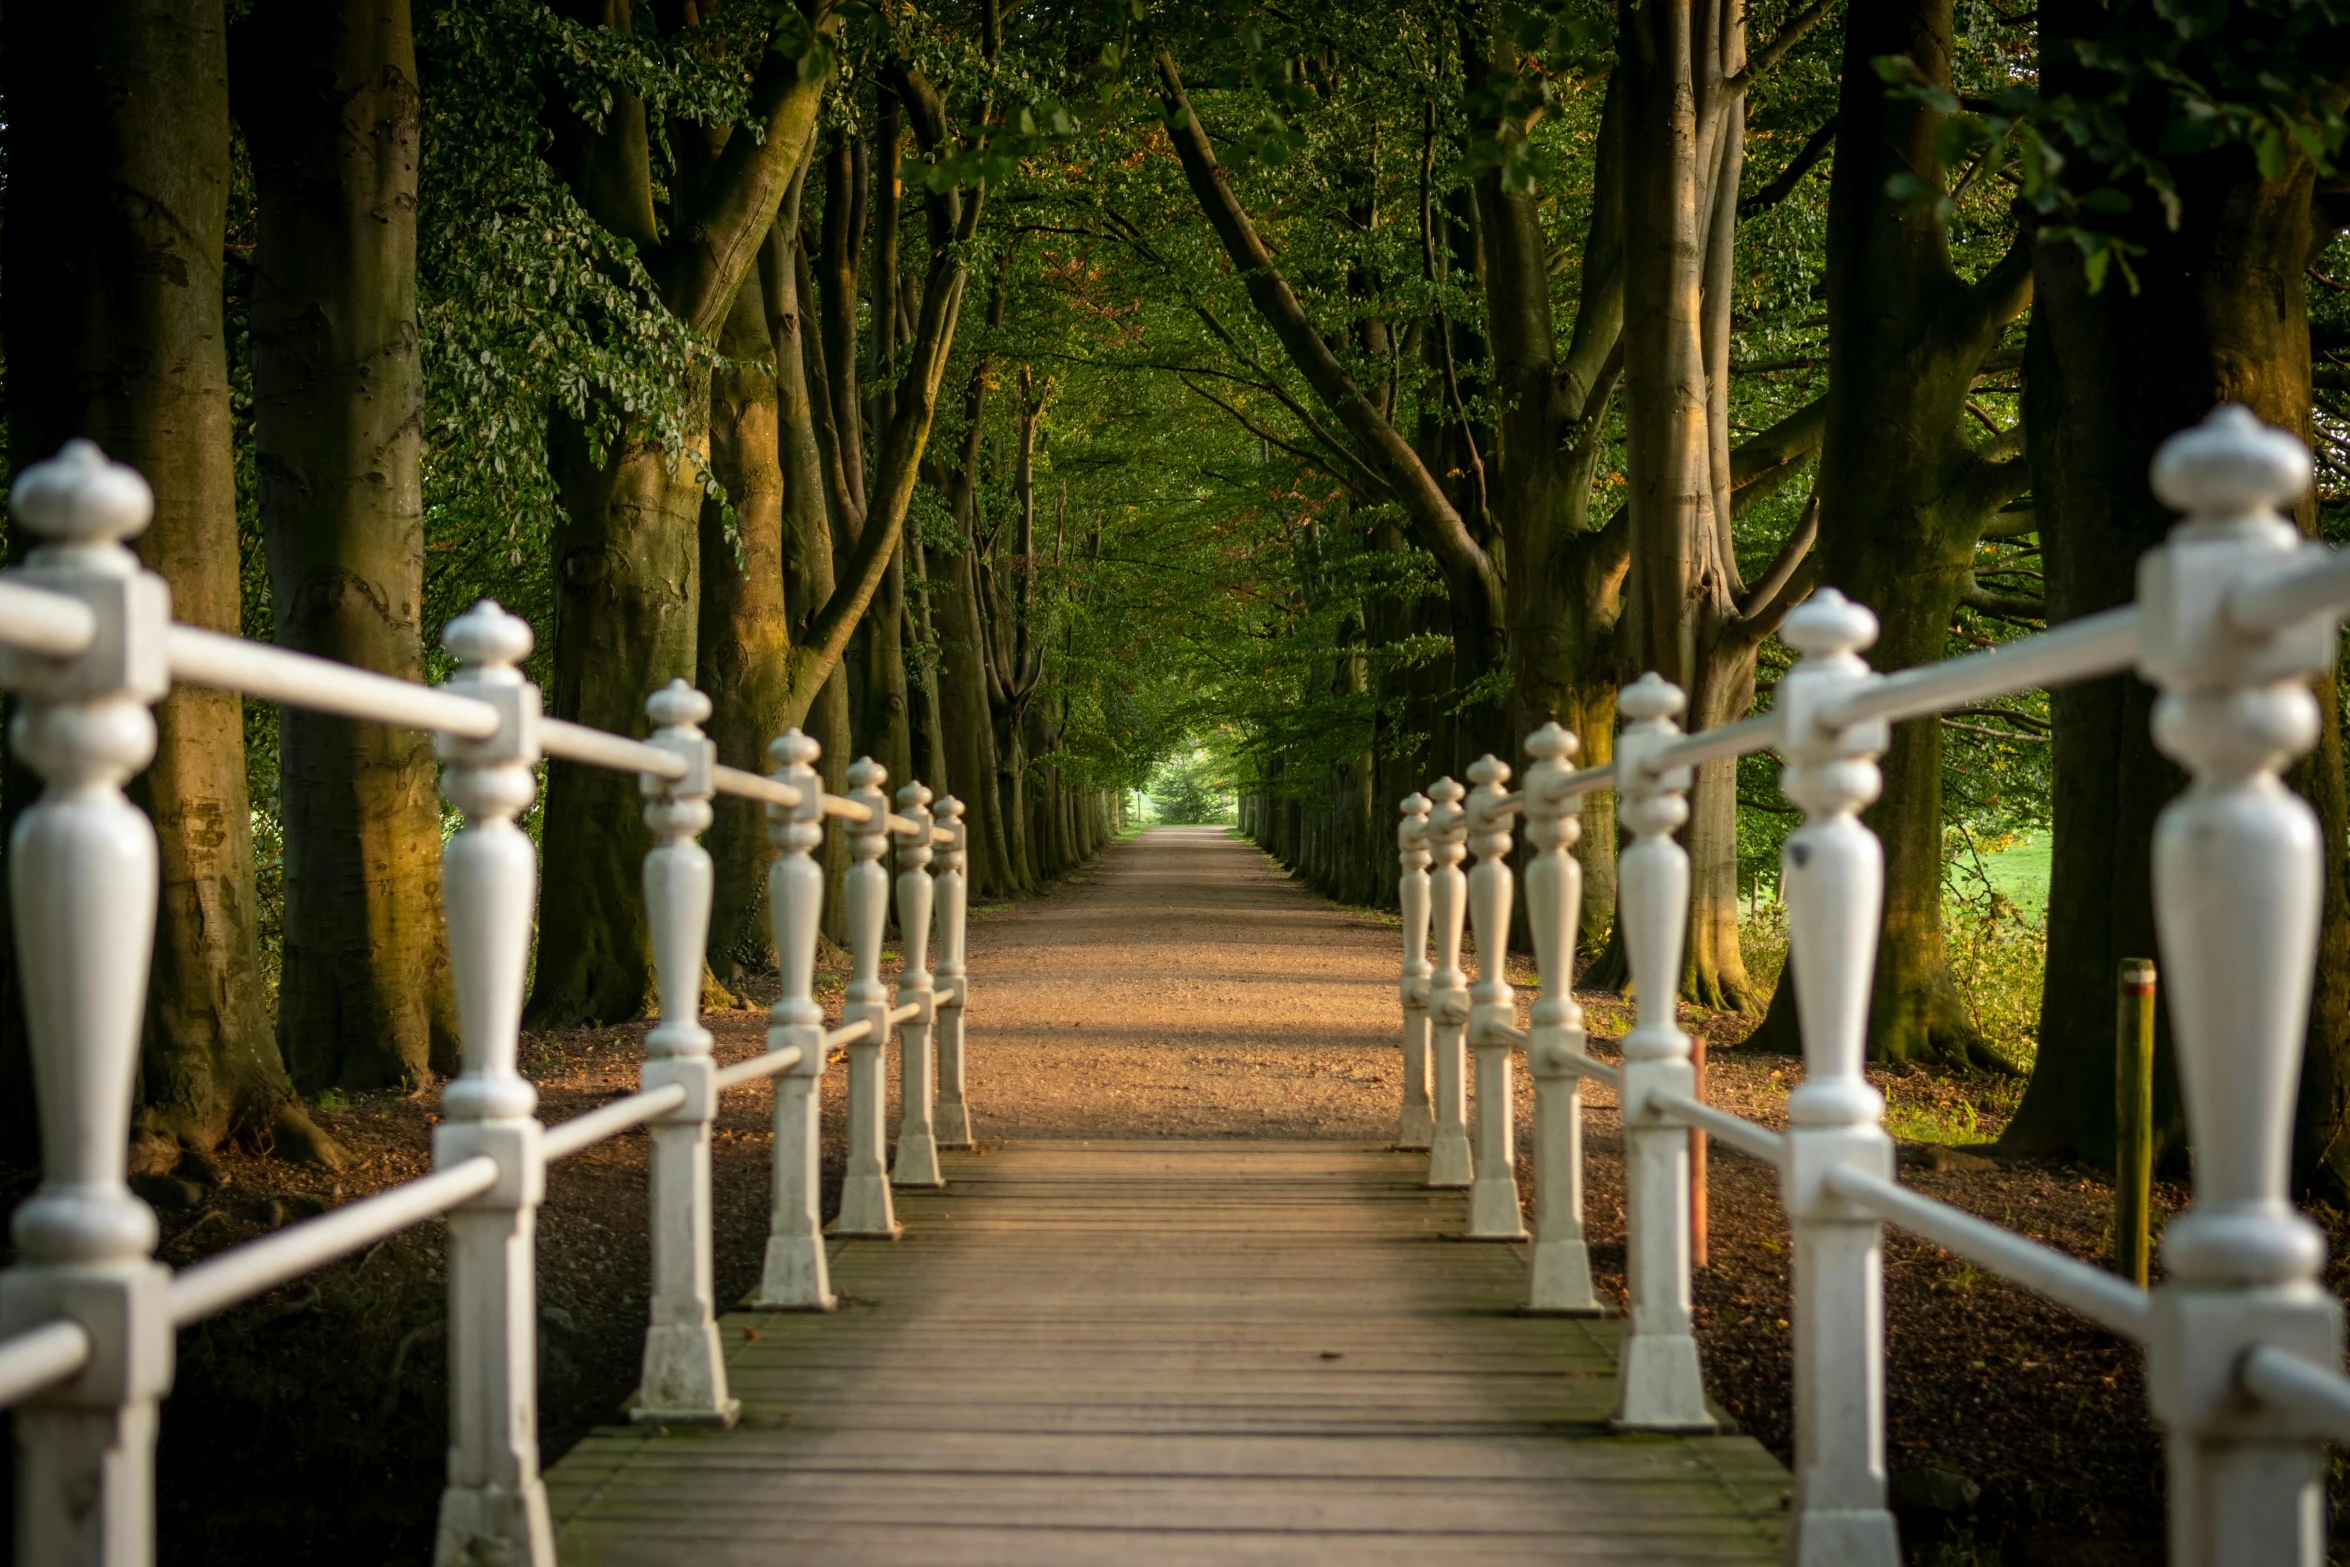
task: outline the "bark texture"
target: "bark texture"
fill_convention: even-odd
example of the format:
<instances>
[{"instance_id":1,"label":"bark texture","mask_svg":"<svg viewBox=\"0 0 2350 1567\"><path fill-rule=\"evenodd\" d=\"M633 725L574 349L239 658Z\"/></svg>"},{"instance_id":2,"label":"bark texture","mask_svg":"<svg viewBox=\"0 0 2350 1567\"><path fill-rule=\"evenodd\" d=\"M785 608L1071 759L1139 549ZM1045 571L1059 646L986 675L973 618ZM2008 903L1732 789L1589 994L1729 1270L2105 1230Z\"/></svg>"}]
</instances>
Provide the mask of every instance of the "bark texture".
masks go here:
<instances>
[{"instance_id":1,"label":"bark texture","mask_svg":"<svg viewBox=\"0 0 2350 1567\"><path fill-rule=\"evenodd\" d=\"M550 706L555 715L626 734L645 733L644 696L673 677L696 678L700 603L702 474L709 459L707 378L690 371L682 395L691 422L675 455L634 419L602 450L579 428L559 428L552 440L562 515L555 538L555 625ZM670 312L690 331L715 335L729 314L813 135L824 83L800 81L796 60L770 49L750 88L748 109L764 123L764 135L728 134L719 126L679 137L680 164L665 225L657 225L644 106L620 92L601 130L563 119L555 125L555 161L588 211L615 234L638 243ZM548 768L537 969L528 1014L534 1023L602 1022L639 1015L649 1000L650 958L639 881L647 837L634 778L557 761ZM627 32L638 26L627 0L574 0L564 8L582 21Z\"/></svg>"},{"instance_id":2,"label":"bark texture","mask_svg":"<svg viewBox=\"0 0 2350 1567\"><path fill-rule=\"evenodd\" d=\"M1988 355L2031 296L2028 236L1983 278L1970 284L1953 269L1943 225L1931 213L1906 213L1885 187L1894 175L1911 172L1940 186L1947 177L1932 148L1940 116L1924 103L1888 95L1870 63L1881 56L1907 56L1930 83L1949 87L1952 34L1952 0L1891 0L1848 15L1828 232L1830 383L1818 485L1821 576L1876 612L1882 632L1867 658L1884 671L1941 660L1957 606L1974 583L1972 567L1982 527L2028 481L2017 435L1973 440L1967 396ZM2005 1068L1968 1017L1949 974L1941 917L1943 857L1942 730L1930 720L1898 726L1882 763L1884 793L1864 818L1885 846L1885 909L1872 997L1871 1049L1882 1058ZM1792 986L1781 986L1757 1042L1798 1049Z\"/></svg>"},{"instance_id":3,"label":"bark texture","mask_svg":"<svg viewBox=\"0 0 2350 1567\"><path fill-rule=\"evenodd\" d=\"M2312 432L2305 274L2313 245L2313 174L2297 160L2282 178L2264 181L2248 152L2228 151L2176 163L2185 218L2174 234L2145 212L2129 234L2147 247L2134 261L2138 292L2113 279L2093 293L2073 246L2044 241L2035 252L2035 303L2026 359L2027 446L2045 544L2051 621L2073 619L2131 599L2137 556L2162 541L2176 520L2150 493L2147 470L2159 442L2229 400L2306 439ZM2004 1141L2019 1149L2110 1161L2114 1142L2113 1041L2116 966L2123 958L2155 955L2149 853L2154 818L2184 780L2149 737L2152 690L2128 676L2055 693L2055 820L2046 987L2035 1073ZM2327 851L2323 917L2295 1137L2296 1181L2343 1186L2350 1162L2350 898L2343 879L2350 813L2344 794L2337 675L2316 682L2323 729L2318 746L2288 777L2317 811ZM2184 1137L2167 1010L2157 1010L2156 1122L2159 1137ZM2042 8L2043 38L2088 36L2104 13L2088 0L2062 0ZM2094 88L2069 64L2050 75L2055 88Z\"/></svg>"},{"instance_id":4,"label":"bark texture","mask_svg":"<svg viewBox=\"0 0 2350 1567\"><path fill-rule=\"evenodd\" d=\"M156 495L155 521L137 544L143 559L170 581L179 621L234 633L240 622L236 505L221 282L230 161L227 39L220 0L109 0L81 7L11 7L5 14L9 215L4 302L12 465L20 470L80 434L144 473ZM230 695L183 688L159 705L157 759L136 787L160 838L161 900L139 1084L145 1147L212 1147L236 1133L274 1142L281 1152L333 1162L337 1151L300 1113L267 1021L259 968L241 701Z\"/></svg>"},{"instance_id":5,"label":"bark texture","mask_svg":"<svg viewBox=\"0 0 2350 1567\"><path fill-rule=\"evenodd\" d=\"M423 680L422 376L418 359L415 255L420 106L408 0L269 0L240 25L234 38L237 106L252 154L259 222L251 311L256 467L278 643L413 682ZM430 735L285 709L280 718L280 808L285 844L284 952L277 1039L296 1080L306 1087L381 1088L455 1071L458 1049L439 894L440 819Z\"/></svg>"}]
</instances>

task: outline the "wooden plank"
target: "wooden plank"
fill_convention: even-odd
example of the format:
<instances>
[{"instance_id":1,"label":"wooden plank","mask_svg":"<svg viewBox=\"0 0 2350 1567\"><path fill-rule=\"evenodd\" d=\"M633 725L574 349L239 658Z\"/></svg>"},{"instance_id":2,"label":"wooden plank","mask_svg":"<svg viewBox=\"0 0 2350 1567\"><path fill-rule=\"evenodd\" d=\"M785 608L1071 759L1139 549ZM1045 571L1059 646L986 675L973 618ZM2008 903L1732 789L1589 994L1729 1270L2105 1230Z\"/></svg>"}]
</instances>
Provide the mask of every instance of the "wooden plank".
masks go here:
<instances>
[{"instance_id":1,"label":"wooden plank","mask_svg":"<svg viewBox=\"0 0 2350 1567\"><path fill-rule=\"evenodd\" d=\"M1365 1145L1119 1141L1014 1144L947 1157L948 1190L899 1194L904 1241L836 1241L830 1251L844 1309L830 1315L731 1313L721 1326L743 1424L727 1433L606 1429L578 1445L547 1477L566 1562L606 1567L790 1561L850 1564L1264 1563L1763 1562L1777 1559L1786 1474L1747 1438L1617 1438L1605 1432L1620 1323L1517 1316L1523 1248L1457 1242L1459 1197L1417 1187L1418 1158Z\"/></svg>"}]
</instances>

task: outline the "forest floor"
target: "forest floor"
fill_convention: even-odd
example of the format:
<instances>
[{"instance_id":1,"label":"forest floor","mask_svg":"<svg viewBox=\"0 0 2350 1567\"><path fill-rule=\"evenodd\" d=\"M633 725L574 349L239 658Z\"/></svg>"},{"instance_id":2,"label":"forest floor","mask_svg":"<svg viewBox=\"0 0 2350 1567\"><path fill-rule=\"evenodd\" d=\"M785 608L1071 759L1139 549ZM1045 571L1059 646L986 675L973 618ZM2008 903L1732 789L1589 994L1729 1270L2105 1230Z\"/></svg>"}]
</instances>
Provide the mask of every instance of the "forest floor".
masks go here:
<instances>
[{"instance_id":1,"label":"forest floor","mask_svg":"<svg viewBox=\"0 0 2350 1567\"><path fill-rule=\"evenodd\" d=\"M1121 843L1051 896L973 918L970 1101L982 1143L1011 1137L1256 1136L1376 1140L1392 1134L1397 1092L1393 917L1331 907L1222 832L1188 828ZM400 1567L428 1562L446 1433L440 1231L430 1224L181 1335L178 1388L166 1408L159 1480L164 1567L260 1560ZM2144 1562L2159 1555L2162 1465L2135 1350L1929 1245L1894 1234L1886 1257L1888 1455L1908 1558L1937 1565ZM550 1461L592 1427L615 1419L634 1385L647 1298L646 1138L639 1130L554 1166L540 1223L542 1450ZM139 1183L163 1214L165 1260L179 1265L427 1171L435 1092L322 1106L318 1116L354 1157L335 1174L235 1151ZM1996 1135L2013 1089L1995 1081L1917 1069L1870 1075L1887 1095L1909 1185L2088 1259L2101 1258L2109 1237L2110 1188L2097 1172L1949 1145ZM1772 1171L1716 1145L1710 1174L1711 1259L1695 1276L1696 1316L1711 1393L1782 1460L1790 1457L1788 1241ZM727 1096L713 1147L718 1297L732 1302L753 1285L766 1222L769 1100L764 1084ZM635 1089L645 1024L531 1034L523 1058L550 1123ZM1780 1125L1797 1062L1738 1048L1746 1020L1691 1013L1684 1022L1710 1041L1709 1098L1765 1124ZM1602 1289L1624 1298L1621 1138L1610 1094L1587 1093L1587 1218ZM763 1048L762 1010L709 1013L722 1061ZM840 1162L842 1066L836 1059L824 1085L829 1210ZM1611 1058L1629 1010L1612 997L1585 996L1596 1054ZM1528 1193L1531 1091L1519 1073L1520 1184ZM843 973L828 965L819 987L835 1005ZM2167 1213L2185 1194L2165 1185L2156 1202ZM2340 1254L2346 1226L2324 1213Z\"/></svg>"}]
</instances>

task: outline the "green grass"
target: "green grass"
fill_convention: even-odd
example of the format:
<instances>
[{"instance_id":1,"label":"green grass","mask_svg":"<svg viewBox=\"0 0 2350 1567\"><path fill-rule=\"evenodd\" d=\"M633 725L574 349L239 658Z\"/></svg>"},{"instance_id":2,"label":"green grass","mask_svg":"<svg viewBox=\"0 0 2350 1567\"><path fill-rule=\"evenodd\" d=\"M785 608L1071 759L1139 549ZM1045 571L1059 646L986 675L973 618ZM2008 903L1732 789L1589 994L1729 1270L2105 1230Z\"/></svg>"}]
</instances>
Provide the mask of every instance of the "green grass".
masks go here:
<instances>
[{"instance_id":1,"label":"green grass","mask_svg":"<svg viewBox=\"0 0 2350 1567\"><path fill-rule=\"evenodd\" d=\"M2011 845L1982 855L1983 868L1992 889L2013 903L2019 912L2037 920L2045 914L2050 875L2051 839L2047 834L2019 835Z\"/></svg>"}]
</instances>

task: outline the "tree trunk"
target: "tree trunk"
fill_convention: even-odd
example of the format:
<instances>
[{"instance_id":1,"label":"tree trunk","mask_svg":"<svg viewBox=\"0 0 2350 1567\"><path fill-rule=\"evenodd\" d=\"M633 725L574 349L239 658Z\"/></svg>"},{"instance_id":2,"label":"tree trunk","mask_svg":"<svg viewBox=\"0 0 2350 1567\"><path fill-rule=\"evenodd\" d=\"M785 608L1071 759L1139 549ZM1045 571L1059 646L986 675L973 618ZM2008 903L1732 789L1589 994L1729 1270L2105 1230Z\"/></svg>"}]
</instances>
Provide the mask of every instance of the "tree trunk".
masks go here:
<instances>
[{"instance_id":1,"label":"tree trunk","mask_svg":"<svg viewBox=\"0 0 2350 1567\"><path fill-rule=\"evenodd\" d=\"M2074 246L2044 241L2035 250L2036 298L2026 363L2026 431L2046 560L2051 621L2069 620L2131 600L2138 555L2161 542L2178 519L2151 495L2147 472L2158 443L2228 400L2245 404L2266 422L2310 436L2310 372L2304 274L2312 250L2312 173L2297 159L2283 179L2263 181L2248 152L2233 150L2175 162L2186 216L2175 234L2154 218L2132 225L2138 292L2113 279L2093 294ZM2123 958L2156 956L2149 852L2155 815L2184 782L2148 734L2153 692L2131 676L2072 687L2055 693L2055 823L2046 980L2036 1070L2004 1142L2018 1149L2107 1161L2113 1152L2112 1033L2116 966ZM2343 1183L2350 1161L2342 1131L2350 1108L2350 900L2343 884L2346 825L2336 676L2315 683L2324 725L2319 745L2288 777L2317 809L2327 848L2323 917L2294 1151L2297 1179ZM2158 1014L2156 1116L2163 1137L2183 1135L2166 1009ZM2063 38L2088 31L2101 9L2074 3L2043 8L2043 34Z\"/></svg>"},{"instance_id":2,"label":"tree trunk","mask_svg":"<svg viewBox=\"0 0 2350 1567\"><path fill-rule=\"evenodd\" d=\"M639 738L648 732L644 698L669 679L696 675L701 490L693 469L707 461L707 430L695 431L695 446L675 460L640 433L624 434L615 451L599 461L583 431L562 420L555 461L562 511L555 539L555 645L549 705L553 716ZM650 997L650 949L641 889L642 858L650 846L636 776L558 760L549 763L542 847L543 876L535 979L527 1016L535 1027L607 1022L641 1016ZM706 408L706 384L693 400Z\"/></svg>"},{"instance_id":3,"label":"tree trunk","mask_svg":"<svg viewBox=\"0 0 2350 1567\"><path fill-rule=\"evenodd\" d=\"M787 611L784 474L778 419L777 357L760 273L753 273L739 289L718 346L730 365L714 373L711 391L711 465L733 511L734 538L728 537L724 507L715 496L704 501L700 526L701 583L696 683L714 705L707 727L721 763L764 773L769 743L802 716L790 711L791 622ZM766 870L773 857L764 808L745 801L720 799L705 840L714 863L712 915L707 948L713 972L732 985L746 969L764 966L773 950L763 902Z\"/></svg>"},{"instance_id":4,"label":"tree trunk","mask_svg":"<svg viewBox=\"0 0 2350 1567\"><path fill-rule=\"evenodd\" d=\"M103 0L81 7L13 7L5 12L8 191L5 312L11 464L18 472L80 434L142 472L155 492L154 522L136 547L171 584L177 620L235 634L240 628L238 529L221 276L231 158L226 37L220 0ZM235 1133L274 1142L279 1152L335 1164L339 1152L300 1112L268 1024L259 967L241 699L186 687L159 704L157 757L135 787L159 835L161 898L141 1060L141 1136L148 1158L170 1143L209 1149ZM28 803L11 777L10 814Z\"/></svg>"},{"instance_id":5,"label":"tree trunk","mask_svg":"<svg viewBox=\"0 0 2350 1567\"><path fill-rule=\"evenodd\" d=\"M283 645L411 681L423 681L422 373L417 354L415 231L420 109L407 0L269 1L237 30L237 95L252 154L259 223L251 322L257 475L277 640ZM439 890L440 819L431 736L285 707L280 718L279 810L284 834L284 938L277 1039L298 1083L359 1089L418 1083L456 1070L458 1049Z\"/></svg>"},{"instance_id":6,"label":"tree trunk","mask_svg":"<svg viewBox=\"0 0 2350 1567\"><path fill-rule=\"evenodd\" d=\"M1664 0L1626 13L1621 51L1627 119L1625 374L1630 546L1626 615L1628 673L1651 669L1680 688L1688 700L1682 723L1691 732L1739 720L1751 705L1757 636L1743 621L1743 591L1732 546L1726 392L1729 261L1743 136L1742 92L1732 81L1745 64L1742 13L1735 8ZM1704 1006L1739 1011L1761 1010L1743 966L1736 930L1735 763L1699 767L1690 800L1691 909L1683 994Z\"/></svg>"},{"instance_id":7,"label":"tree trunk","mask_svg":"<svg viewBox=\"0 0 2350 1567\"><path fill-rule=\"evenodd\" d=\"M1931 213L1908 213L1885 187L1904 171L1940 184L1946 175L1933 150L1941 116L1925 103L1888 94L1870 63L1881 56L1906 55L1936 86L1949 86L1953 0L1903 0L1858 11L1847 20L1837 151L1830 192L1827 278L1831 376L1818 493L1822 576L1878 615L1881 635L1867 657L1887 672L1944 658L1952 616L1969 585L1981 528L2026 483L2013 438L1971 441L1967 398L1985 358L2030 299L2029 240L2023 240L1977 284L1965 283L1951 264L1943 226ZM1872 994L1871 1049L1882 1059L2005 1067L1972 1023L1949 974L1943 931L1943 763L1940 724L1930 720L1898 726L1882 763L1884 792L1863 818L1885 846L1884 917ZM1759 1041L1798 1048L1792 986L1780 987Z\"/></svg>"},{"instance_id":8,"label":"tree trunk","mask_svg":"<svg viewBox=\"0 0 2350 1567\"><path fill-rule=\"evenodd\" d=\"M696 676L700 583L700 472L708 461L708 372L689 369L681 387L684 450L673 459L641 418L629 418L609 450L598 452L575 420L559 419L550 440L561 514L555 531L552 711L558 717L625 734L645 733L644 698L671 678ZM825 82L800 80L798 62L779 49L767 49L751 86L745 111L764 123L760 136L677 124L677 146L694 164L674 171L667 230L657 233L643 107L621 102L600 130L581 126L556 99L556 160L582 204L606 227L642 246L666 307L688 331L716 335L771 232L778 209L810 143ZM610 1021L640 1015L649 1000L649 940L641 891L641 859L649 843L635 777L558 761L548 767L536 973L527 1016L536 1025ZM581 20L627 31L627 8L565 0Z\"/></svg>"},{"instance_id":9,"label":"tree trunk","mask_svg":"<svg viewBox=\"0 0 2350 1567\"><path fill-rule=\"evenodd\" d=\"M1005 896L1015 890L996 782L998 771L995 736L983 663L986 656L974 589L972 547L967 533L962 548L945 563L945 570L934 592L939 622L940 679L947 722L948 771L963 794L970 845L970 874L974 890L989 896ZM958 506L958 523L970 521Z\"/></svg>"}]
</instances>

